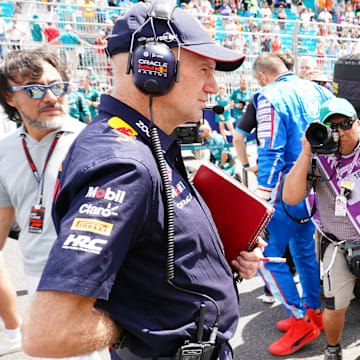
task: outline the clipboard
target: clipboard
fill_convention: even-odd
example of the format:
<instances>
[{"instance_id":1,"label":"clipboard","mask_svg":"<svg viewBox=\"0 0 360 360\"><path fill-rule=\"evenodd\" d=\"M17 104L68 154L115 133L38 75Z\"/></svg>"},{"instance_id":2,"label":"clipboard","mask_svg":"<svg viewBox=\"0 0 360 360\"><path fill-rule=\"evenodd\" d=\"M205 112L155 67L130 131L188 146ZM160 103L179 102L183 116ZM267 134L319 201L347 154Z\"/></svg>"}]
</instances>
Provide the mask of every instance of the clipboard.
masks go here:
<instances>
[{"instance_id":1,"label":"clipboard","mask_svg":"<svg viewBox=\"0 0 360 360\"><path fill-rule=\"evenodd\" d=\"M244 185L213 164L202 164L194 175L193 182L196 188L206 203L211 212L225 250L225 256L229 264L234 259L237 257L240 251L245 250L251 251L255 247L258 238L269 222L274 212L274 208L267 202L256 195Z\"/></svg>"}]
</instances>

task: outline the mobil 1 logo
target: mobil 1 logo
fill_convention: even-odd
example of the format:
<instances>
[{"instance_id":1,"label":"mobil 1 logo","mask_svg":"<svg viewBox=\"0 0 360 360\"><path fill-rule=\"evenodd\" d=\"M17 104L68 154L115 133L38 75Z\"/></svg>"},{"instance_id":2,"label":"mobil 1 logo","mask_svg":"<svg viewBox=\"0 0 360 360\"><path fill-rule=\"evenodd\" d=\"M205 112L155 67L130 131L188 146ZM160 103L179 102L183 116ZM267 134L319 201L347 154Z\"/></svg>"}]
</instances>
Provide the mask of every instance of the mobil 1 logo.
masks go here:
<instances>
[{"instance_id":1,"label":"mobil 1 logo","mask_svg":"<svg viewBox=\"0 0 360 360\"><path fill-rule=\"evenodd\" d=\"M84 198L90 198L102 200L106 200L110 202L121 204L123 203L126 193L126 191L120 190L113 190L111 187L101 188L98 186L89 186L87 193Z\"/></svg>"}]
</instances>

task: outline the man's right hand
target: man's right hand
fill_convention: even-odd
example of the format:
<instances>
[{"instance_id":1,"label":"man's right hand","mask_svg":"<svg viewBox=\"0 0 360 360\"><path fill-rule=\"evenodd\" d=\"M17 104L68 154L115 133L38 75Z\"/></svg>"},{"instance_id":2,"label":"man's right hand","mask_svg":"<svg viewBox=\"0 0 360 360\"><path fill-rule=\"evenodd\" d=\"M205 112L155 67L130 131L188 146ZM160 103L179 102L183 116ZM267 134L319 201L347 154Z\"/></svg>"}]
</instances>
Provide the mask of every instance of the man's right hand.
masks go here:
<instances>
[{"instance_id":1,"label":"man's right hand","mask_svg":"<svg viewBox=\"0 0 360 360\"><path fill-rule=\"evenodd\" d=\"M303 135L302 136L302 140L301 138L302 144L302 151L303 155L310 158L312 154L312 151L311 146L309 142L306 137L306 132L309 126L308 125Z\"/></svg>"},{"instance_id":2,"label":"man's right hand","mask_svg":"<svg viewBox=\"0 0 360 360\"><path fill-rule=\"evenodd\" d=\"M260 262L263 257L263 251L267 244L264 240L260 239L259 240L256 248L251 251L241 251L238 256L236 260L231 261L232 266L236 269L240 277L244 279L249 279L253 277L256 273L260 264Z\"/></svg>"}]
</instances>

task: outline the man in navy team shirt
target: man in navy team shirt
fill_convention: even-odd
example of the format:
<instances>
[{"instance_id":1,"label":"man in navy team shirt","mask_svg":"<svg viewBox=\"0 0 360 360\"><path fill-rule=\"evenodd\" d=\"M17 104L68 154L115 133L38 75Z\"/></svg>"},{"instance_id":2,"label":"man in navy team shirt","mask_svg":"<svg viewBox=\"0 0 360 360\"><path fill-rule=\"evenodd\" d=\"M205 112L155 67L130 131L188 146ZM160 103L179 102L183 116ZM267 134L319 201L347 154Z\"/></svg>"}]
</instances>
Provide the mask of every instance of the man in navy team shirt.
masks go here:
<instances>
[{"instance_id":1,"label":"man in navy team shirt","mask_svg":"<svg viewBox=\"0 0 360 360\"><path fill-rule=\"evenodd\" d=\"M175 127L187 121L197 121L201 116L209 94L215 94L218 90L213 71L233 71L243 63L243 55L218 46L197 20L179 8L171 8L171 21L159 19L158 9L166 10L167 1L136 4L116 22L112 35L108 40L108 50L113 59L114 79L114 94L101 96L98 118L88 125L69 152L60 172L55 197L53 216L58 235L32 305L23 322L23 346L26 353L39 357L57 357L72 356L103 348L120 340L123 346L112 350L112 359L173 358L186 341L196 342L202 305L205 305L202 340L211 342L212 358L232 359L232 353L228 341L235 332L239 315L238 295L233 283L233 274L225 259L221 242L207 206L188 180L178 144L169 136ZM154 124L150 124L149 96L137 87L126 72L132 36L135 49L141 40L150 39L155 35L160 41L164 39L175 59L180 51L181 67L178 80L163 96L155 96L152 100ZM242 278L249 278L256 272L262 253L261 245L252 252L243 251L232 262L234 269ZM163 186L167 181L170 189L169 197L174 211L165 206ZM158 145L157 158L165 157L161 162L162 179L151 148ZM167 232L172 223L172 212L174 221L174 252ZM151 141L150 136L154 128L158 131L159 141ZM149 79L158 80L157 75L165 71L163 66Z\"/></svg>"}]
</instances>

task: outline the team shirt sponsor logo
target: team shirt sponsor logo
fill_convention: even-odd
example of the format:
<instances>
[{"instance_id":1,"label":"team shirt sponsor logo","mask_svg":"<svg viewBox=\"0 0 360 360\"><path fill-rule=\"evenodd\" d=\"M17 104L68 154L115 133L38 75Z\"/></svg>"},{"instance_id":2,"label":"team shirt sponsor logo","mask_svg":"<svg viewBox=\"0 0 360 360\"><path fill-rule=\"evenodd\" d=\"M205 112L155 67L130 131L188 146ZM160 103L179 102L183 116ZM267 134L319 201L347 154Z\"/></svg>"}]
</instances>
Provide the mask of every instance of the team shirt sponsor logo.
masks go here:
<instances>
[{"instance_id":1,"label":"team shirt sponsor logo","mask_svg":"<svg viewBox=\"0 0 360 360\"><path fill-rule=\"evenodd\" d=\"M258 101L258 109L263 108L270 106L271 106L271 103L266 99L262 99Z\"/></svg>"},{"instance_id":2,"label":"team shirt sponsor logo","mask_svg":"<svg viewBox=\"0 0 360 360\"><path fill-rule=\"evenodd\" d=\"M176 187L172 187L172 198L174 198L181 195L184 190L185 190L185 186L182 181L179 181L176 185Z\"/></svg>"},{"instance_id":3,"label":"team shirt sponsor logo","mask_svg":"<svg viewBox=\"0 0 360 360\"><path fill-rule=\"evenodd\" d=\"M135 139L138 134L138 132L132 127L127 123L125 121L118 117L113 117L108 120L108 122L109 126L113 128L123 135L125 135L131 139Z\"/></svg>"},{"instance_id":4,"label":"team shirt sponsor logo","mask_svg":"<svg viewBox=\"0 0 360 360\"><path fill-rule=\"evenodd\" d=\"M150 138L149 128L148 127L142 120L138 120L136 123L136 124L141 131L146 134L147 137Z\"/></svg>"},{"instance_id":5,"label":"team shirt sponsor logo","mask_svg":"<svg viewBox=\"0 0 360 360\"><path fill-rule=\"evenodd\" d=\"M168 177L170 182L172 181L172 170L168 163L165 161L165 164Z\"/></svg>"},{"instance_id":6,"label":"team shirt sponsor logo","mask_svg":"<svg viewBox=\"0 0 360 360\"><path fill-rule=\"evenodd\" d=\"M272 123L270 122L266 122L264 123L259 123L258 126L258 139L263 138L267 138L271 137Z\"/></svg>"},{"instance_id":7,"label":"team shirt sponsor logo","mask_svg":"<svg viewBox=\"0 0 360 360\"><path fill-rule=\"evenodd\" d=\"M168 43L176 40L177 39L177 35L169 32L166 32L162 34L155 37L141 37L137 40L140 42L142 41L151 42L157 41L162 42L166 42ZM152 56L155 57L154 53Z\"/></svg>"},{"instance_id":8,"label":"team shirt sponsor logo","mask_svg":"<svg viewBox=\"0 0 360 360\"><path fill-rule=\"evenodd\" d=\"M258 124L258 131L267 131L271 130L272 126L271 127L271 122L266 122L268 123L262 123Z\"/></svg>"},{"instance_id":9,"label":"team shirt sponsor logo","mask_svg":"<svg viewBox=\"0 0 360 360\"><path fill-rule=\"evenodd\" d=\"M261 99L258 103L257 111L258 129L258 135L259 145L258 147L260 148L265 146L265 141L264 139L271 138L272 134L272 129L273 125L272 120L273 109L271 103L266 99Z\"/></svg>"},{"instance_id":10,"label":"team shirt sponsor logo","mask_svg":"<svg viewBox=\"0 0 360 360\"><path fill-rule=\"evenodd\" d=\"M267 115L262 115L258 117L259 121L259 124L261 124L265 122L271 122L272 118L271 114L265 114Z\"/></svg>"},{"instance_id":11,"label":"team shirt sponsor logo","mask_svg":"<svg viewBox=\"0 0 360 360\"><path fill-rule=\"evenodd\" d=\"M186 197L186 198L177 203L176 206L180 209L181 209L185 206L188 205L193 198L191 193L189 193Z\"/></svg>"},{"instance_id":12,"label":"team shirt sponsor logo","mask_svg":"<svg viewBox=\"0 0 360 360\"><path fill-rule=\"evenodd\" d=\"M110 201L117 203L123 203L126 193L125 191L121 190L114 191L111 187L107 187L106 189L103 189L98 186L92 187L94 186L89 186L87 194L86 193L85 198L91 198L102 199Z\"/></svg>"},{"instance_id":13,"label":"team shirt sponsor logo","mask_svg":"<svg viewBox=\"0 0 360 360\"><path fill-rule=\"evenodd\" d=\"M137 65L138 67L138 72L141 73L153 75L160 77L167 77L167 71L168 63L154 60L144 59L140 58Z\"/></svg>"},{"instance_id":14,"label":"team shirt sponsor logo","mask_svg":"<svg viewBox=\"0 0 360 360\"><path fill-rule=\"evenodd\" d=\"M271 131L263 131L260 133L259 131L258 138L259 139L263 139L270 138L271 136Z\"/></svg>"},{"instance_id":15,"label":"team shirt sponsor logo","mask_svg":"<svg viewBox=\"0 0 360 360\"><path fill-rule=\"evenodd\" d=\"M271 115L271 107L265 107L267 108L263 108L259 110L258 111L258 116L269 115Z\"/></svg>"},{"instance_id":16,"label":"team shirt sponsor logo","mask_svg":"<svg viewBox=\"0 0 360 360\"><path fill-rule=\"evenodd\" d=\"M314 100L310 98L304 101L304 105L307 115L308 115L314 119L318 119L320 114L320 110L321 104L316 100Z\"/></svg>"},{"instance_id":17,"label":"team shirt sponsor logo","mask_svg":"<svg viewBox=\"0 0 360 360\"><path fill-rule=\"evenodd\" d=\"M276 154L275 158L273 162L272 168L271 168L269 176L267 182L268 185L270 185L272 181L273 177L277 167L278 162L279 162L281 154L280 156L280 154Z\"/></svg>"},{"instance_id":18,"label":"team shirt sponsor logo","mask_svg":"<svg viewBox=\"0 0 360 360\"><path fill-rule=\"evenodd\" d=\"M182 181L180 181L175 185L177 186L172 186L172 198L174 199L182 195L185 189L186 191L186 187ZM188 193L185 198L180 199L182 198L176 199L175 203L177 200L176 207L180 209L189 204L193 197L191 193Z\"/></svg>"},{"instance_id":19,"label":"team shirt sponsor logo","mask_svg":"<svg viewBox=\"0 0 360 360\"><path fill-rule=\"evenodd\" d=\"M110 202L106 207L96 206L89 203L86 203L81 205L79 209L79 213L89 215L99 216L104 217L116 216L119 214L115 211L120 207L116 205L114 207Z\"/></svg>"},{"instance_id":20,"label":"team shirt sponsor logo","mask_svg":"<svg viewBox=\"0 0 360 360\"><path fill-rule=\"evenodd\" d=\"M90 232L103 235L108 236L112 233L113 224L106 222L101 221L99 220L83 218L75 218L71 227L71 230L75 230L84 231Z\"/></svg>"},{"instance_id":21,"label":"team shirt sponsor logo","mask_svg":"<svg viewBox=\"0 0 360 360\"><path fill-rule=\"evenodd\" d=\"M104 248L100 245L105 245L107 244L107 240L99 239L93 239L89 236L81 235L70 234L65 241L62 246L63 249L66 249L86 252L91 253L93 253L99 255L103 249Z\"/></svg>"}]
</instances>

